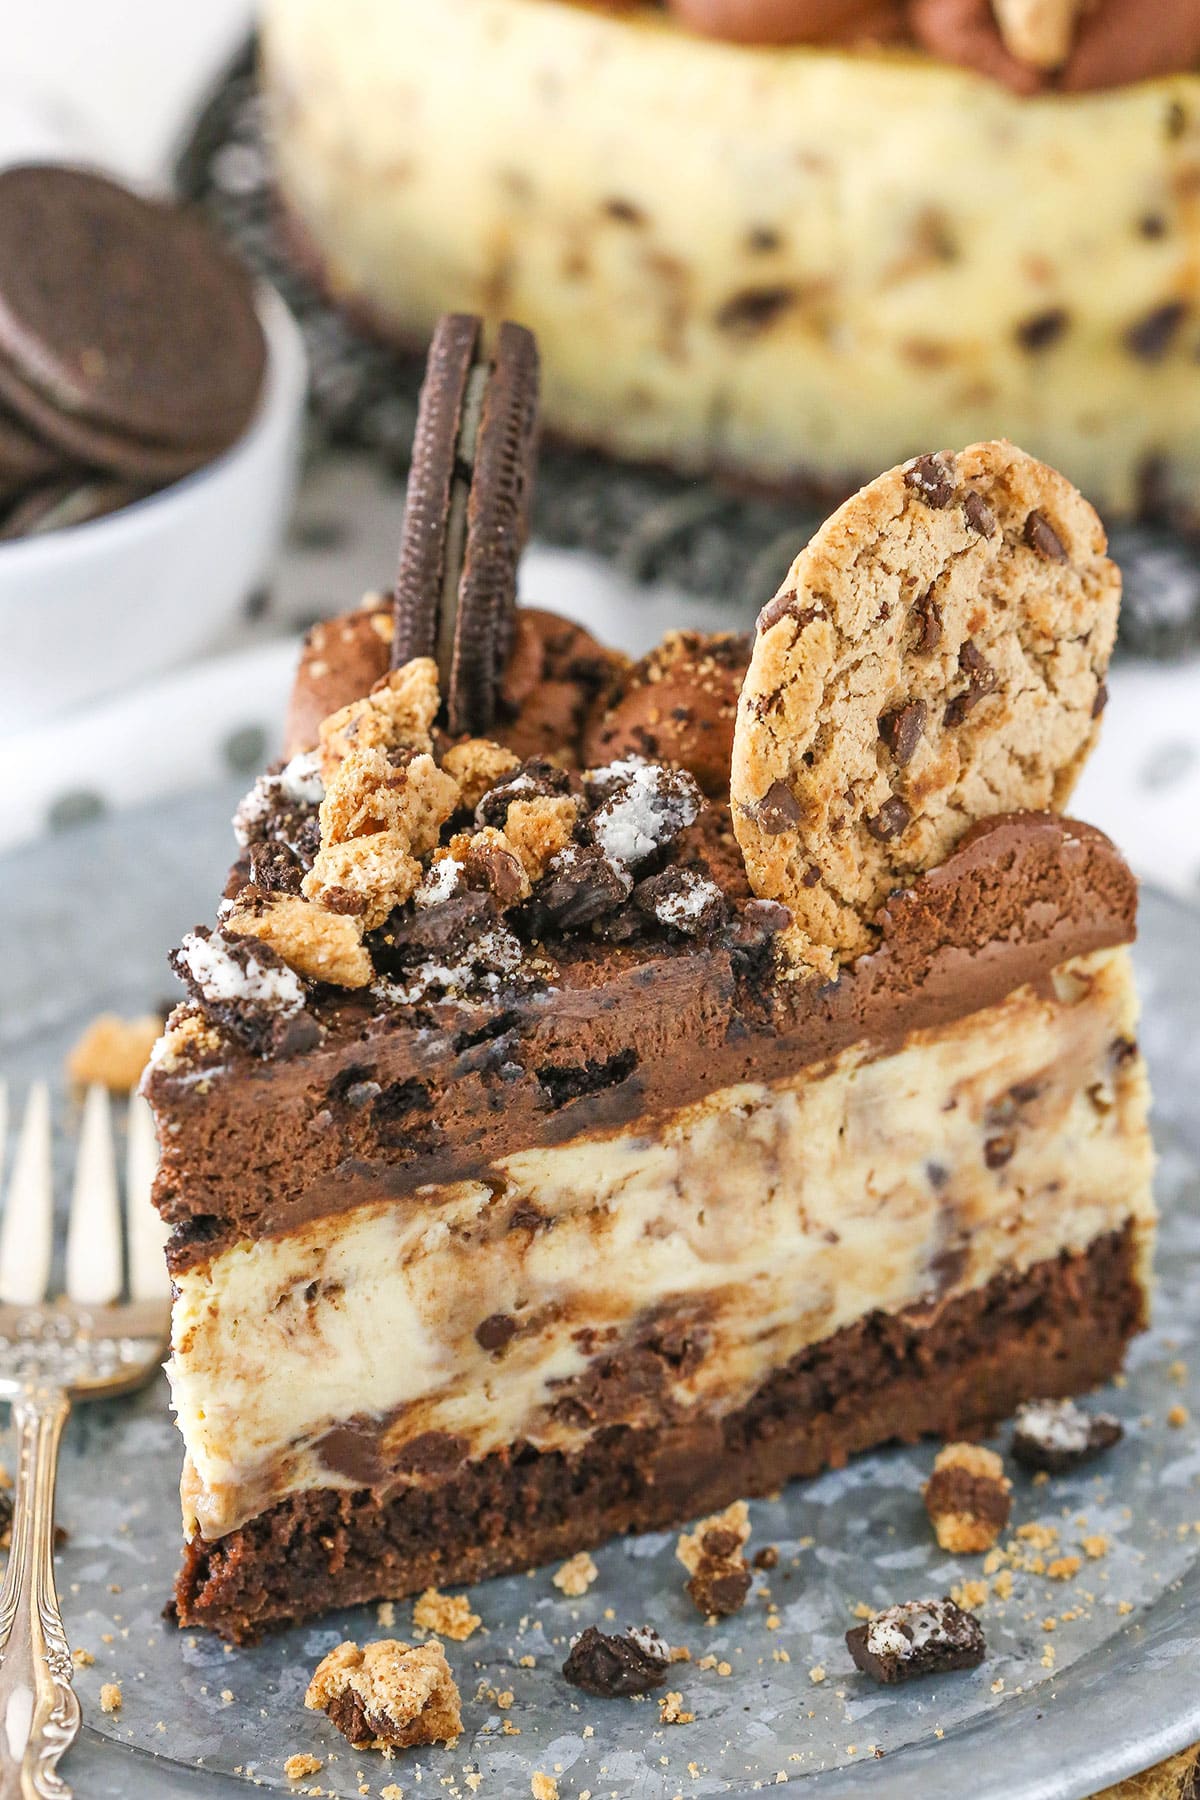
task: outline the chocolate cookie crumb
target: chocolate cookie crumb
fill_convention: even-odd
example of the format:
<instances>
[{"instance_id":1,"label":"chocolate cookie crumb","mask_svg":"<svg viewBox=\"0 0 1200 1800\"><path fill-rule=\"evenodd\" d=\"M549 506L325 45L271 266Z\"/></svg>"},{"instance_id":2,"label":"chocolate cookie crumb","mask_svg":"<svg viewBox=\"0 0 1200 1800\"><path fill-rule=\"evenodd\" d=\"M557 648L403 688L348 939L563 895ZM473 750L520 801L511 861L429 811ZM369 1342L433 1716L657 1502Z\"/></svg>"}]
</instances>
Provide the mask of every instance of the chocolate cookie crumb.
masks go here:
<instances>
[{"instance_id":1,"label":"chocolate cookie crumb","mask_svg":"<svg viewBox=\"0 0 1200 1800\"><path fill-rule=\"evenodd\" d=\"M977 1667L986 1655L985 1637L978 1619L948 1598L897 1603L846 1633L846 1643L856 1667L876 1682L890 1685L932 1674Z\"/></svg>"},{"instance_id":2,"label":"chocolate cookie crumb","mask_svg":"<svg viewBox=\"0 0 1200 1800\"><path fill-rule=\"evenodd\" d=\"M1069 1398L1032 1401L1020 1406L1015 1417L1011 1448L1014 1459L1028 1470L1055 1474L1067 1472L1091 1461L1120 1441L1125 1433L1120 1421L1107 1413L1089 1414Z\"/></svg>"},{"instance_id":3,"label":"chocolate cookie crumb","mask_svg":"<svg viewBox=\"0 0 1200 1800\"><path fill-rule=\"evenodd\" d=\"M1011 1509L1011 1482L1005 1477L1000 1456L984 1447L956 1442L941 1449L935 1461L933 1472L924 1489L925 1506L941 1548L954 1554L977 1553L990 1549L1007 1523Z\"/></svg>"},{"instance_id":4,"label":"chocolate cookie crumb","mask_svg":"<svg viewBox=\"0 0 1200 1800\"><path fill-rule=\"evenodd\" d=\"M706 1615L728 1616L744 1605L751 1583L750 1569L742 1552L750 1533L748 1511L745 1502L735 1502L722 1513L700 1521L692 1532L680 1534L676 1550L677 1558L689 1572L687 1591L700 1611Z\"/></svg>"},{"instance_id":5,"label":"chocolate cookie crumb","mask_svg":"<svg viewBox=\"0 0 1200 1800\"><path fill-rule=\"evenodd\" d=\"M623 1634L604 1635L594 1627L589 1627L573 1642L563 1666L564 1679L585 1691L600 1698L627 1697L646 1693L663 1684L671 1661L670 1650L660 1636L649 1627L630 1628Z\"/></svg>"}]
</instances>

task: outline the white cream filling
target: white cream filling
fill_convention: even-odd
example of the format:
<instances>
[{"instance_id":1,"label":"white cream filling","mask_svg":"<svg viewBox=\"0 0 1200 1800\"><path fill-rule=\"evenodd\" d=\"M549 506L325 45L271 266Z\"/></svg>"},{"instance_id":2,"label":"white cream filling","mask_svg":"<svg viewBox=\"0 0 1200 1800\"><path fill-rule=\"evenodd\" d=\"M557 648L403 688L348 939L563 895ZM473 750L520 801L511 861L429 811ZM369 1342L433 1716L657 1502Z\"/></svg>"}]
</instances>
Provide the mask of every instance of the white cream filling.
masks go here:
<instances>
[{"instance_id":1,"label":"white cream filling","mask_svg":"<svg viewBox=\"0 0 1200 1800\"><path fill-rule=\"evenodd\" d=\"M239 1244L180 1277L174 1315L171 1386L191 1465L185 1478L187 1526L215 1538L289 1490L351 1483L326 1469L313 1444L334 1423L365 1414L385 1423L389 1451L430 1430L461 1435L476 1455L525 1437L541 1447L571 1445L583 1435L577 1422L552 1411L563 1384L621 1345L636 1322L663 1307L699 1324L706 1354L673 1377L670 1398L687 1409L736 1406L801 1349L876 1310L899 1311L943 1288L952 1295L1090 1242L1134 1219L1149 1238L1153 1217L1145 1076L1139 1058L1113 1058L1113 1040L1134 1036L1136 1006L1126 952L1117 950L1074 961L1057 972L1053 999L1023 988L1000 1004L943 1029L915 1034L898 1054L871 1060L861 1047L775 1084L731 1087L675 1114L653 1138L624 1133L513 1154L495 1164L496 1183L461 1182L367 1204L276 1238ZM476 1327L501 1312L521 1326L499 1357L478 1345ZM515 1205L534 1209L553 1226L505 1228ZM1035 1097L1012 1101L1017 1084L1037 1084ZM947 1286L945 1252L963 1253Z\"/></svg>"}]
</instances>

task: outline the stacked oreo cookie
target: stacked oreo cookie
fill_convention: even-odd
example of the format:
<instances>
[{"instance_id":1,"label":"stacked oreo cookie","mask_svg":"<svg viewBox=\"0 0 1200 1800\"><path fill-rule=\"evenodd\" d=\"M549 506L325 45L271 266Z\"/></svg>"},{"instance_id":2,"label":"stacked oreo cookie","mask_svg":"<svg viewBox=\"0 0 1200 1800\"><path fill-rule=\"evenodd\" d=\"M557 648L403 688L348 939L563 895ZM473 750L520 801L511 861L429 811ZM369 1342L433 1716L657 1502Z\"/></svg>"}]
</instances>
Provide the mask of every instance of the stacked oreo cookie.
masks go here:
<instances>
[{"instance_id":1,"label":"stacked oreo cookie","mask_svg":"<svg viewBox=\"0 0 1200 1800\"><path fill-rule=\"evenodd\" d=\"M254 415L267 353L249 277L228 255L203 221L164 202L143 198L107 178L73 167L25 165L0 173L0 538L12 539L106 514L208 463L234 444Z\"/></svg>"}]
</instances>

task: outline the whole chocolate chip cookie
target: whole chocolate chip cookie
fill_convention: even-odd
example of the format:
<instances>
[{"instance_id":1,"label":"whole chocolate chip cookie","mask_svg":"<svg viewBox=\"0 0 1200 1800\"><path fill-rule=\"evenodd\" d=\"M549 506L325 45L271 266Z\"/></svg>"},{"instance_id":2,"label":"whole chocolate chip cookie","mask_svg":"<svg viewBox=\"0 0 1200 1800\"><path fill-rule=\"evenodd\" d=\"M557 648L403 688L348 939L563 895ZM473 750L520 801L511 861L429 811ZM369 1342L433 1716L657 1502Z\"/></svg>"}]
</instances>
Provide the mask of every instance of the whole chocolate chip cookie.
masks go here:
<instances>
[{"instance_id":1,"label":"whole chocolate chip cookie","mask_svg":"<svg viewBox=\"0 0 1200 1800\"><path fill-rule=\"evenodd\" d=\"M1120 579L1095 512L1063 477L1004 441L917 458L870 483L832 516L795 561L778 595L763 610L738 712L732 763L733 822L755 893L788 905L794 918L784 946L797 963L826 976L874 945L876 913L889 892L941 861L973 822L998 813L1063 807L1096 734L1118 610Z\"/></svg>"}]
</instances>

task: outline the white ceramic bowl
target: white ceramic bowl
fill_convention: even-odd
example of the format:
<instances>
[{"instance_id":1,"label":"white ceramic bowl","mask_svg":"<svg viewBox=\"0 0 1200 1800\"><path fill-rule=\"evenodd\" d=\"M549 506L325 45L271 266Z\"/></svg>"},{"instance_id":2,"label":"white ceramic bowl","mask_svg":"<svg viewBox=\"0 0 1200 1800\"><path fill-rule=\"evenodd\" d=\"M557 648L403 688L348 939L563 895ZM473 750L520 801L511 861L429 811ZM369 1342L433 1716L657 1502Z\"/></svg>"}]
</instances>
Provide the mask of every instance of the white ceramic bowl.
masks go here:
<instances>
[{"instance_id":1,"label":"white ceramic bowl","mask_svg":"<svg viewBox=\"0 0 1200 1800\"><path fill-rule=\"evenodd\" d=\"M220 458L155 494L96 521L0 545L0 735L32 727L65 710L177 663L211 644L263 581L278 549L294 488L306 383L305 355L299 330L278 295L260 289L259 309L269 348L260 407L242 437Z\"/></svg>"}]
</instances>

